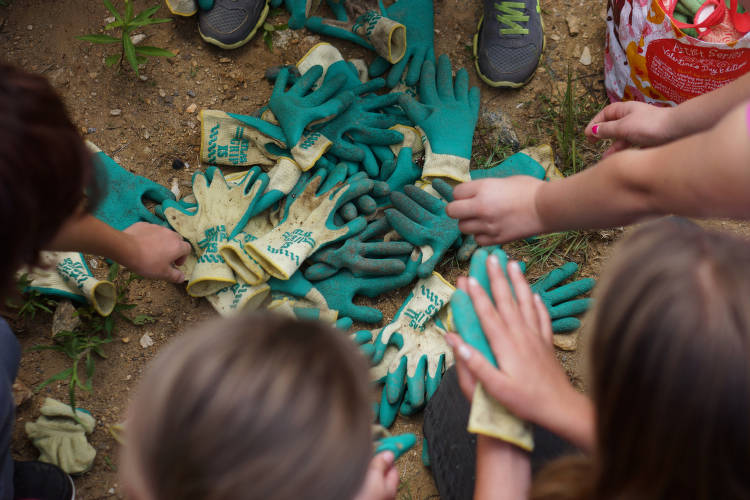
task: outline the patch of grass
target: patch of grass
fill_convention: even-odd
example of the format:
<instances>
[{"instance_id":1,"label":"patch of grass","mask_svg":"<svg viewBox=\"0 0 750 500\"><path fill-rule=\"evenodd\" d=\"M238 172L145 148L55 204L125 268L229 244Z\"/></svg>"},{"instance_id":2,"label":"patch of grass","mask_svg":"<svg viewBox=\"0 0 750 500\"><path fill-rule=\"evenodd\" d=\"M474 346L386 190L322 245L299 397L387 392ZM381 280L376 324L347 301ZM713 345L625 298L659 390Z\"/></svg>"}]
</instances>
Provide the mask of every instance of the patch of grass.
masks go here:
<instances>
[{"instance_id":1,"label":"patch of grass","mask_svg":"<svg viewBox=\"0 0 750 500\"><path fill-rule=\"evenodd\" d=\"M587 253L590 241L593 233L586 231L569 231L565 232L552 233L536 237L527 241L520 247L519 251L524 257L527 264L528 268L539 265L543 268L546 267L550 259L569 260L574 256L583 256L583 261L587 260Z\"/></svg>"},{"instance_id":2,"label":"patch of grass","mask_svg":"<svg viewBox=\"0 0 750 500\"><path fill-rule=\"evenodd\" d=\"M73 331L59 331L53 337L53 345L36 345L30 348L31 351L57 351L67 356L71 361L71 366L53 375L35 387L33 391L37 392L53 382L67 380L69 391L69 403L72 408L76 408L76 392L78 388L92 393L97 358L102 359L108 358L102 347L113 341L113 333L117 319L124 319L138 326L156 321L151 317L143 314L132 317L124 313L137 305L124 302L130 284L139 277L132 273L118 279L119 265L115 263L110 267L108 279L116 284L116 302L112 314L106 317L100 316L91 305L79 307L76 312L82 324Z\"/></svg>"},{"instance_id":3,"label":"patch of grass","mask_svg":"<svg viewBox=\"0 0 750 500\"><path fill-rule=\"evenodd\" d=\"M273 52L273 32L278 31L283 31L288 29L288 23L277 24L273 24L267 21L262 26L263 33L262 37L264 42L266 46L269 51ZM275 8L270 11L267 18L272 18L284 12L284 10L280 8Z\"/></svg>"},{"instance_id":4,"label":"patch of grass","mask_svg":"<svg viewBox=\"0 0 750 500\"><path fill-rule=\"evenodd\" d=\"M137 14L134 13L132 0L124 0L125 13L120 13L109 0L101 0L105 6L114 17L115 21L108 24L104 27L104 31L120 28L120 37L103 34L91 34L75 37L80 40L96 44L120 44L121 49L120 53L111 54L105 58L105 65L109 67L119 63L122 68L126 60L137 76L139 75L139 65L146 63L148 57L174 57L174 53L158 47L141 45L135 46L130 39L131 32L138 28L161 23L172 22L170 18L153 18L154 14L159 10L160 6L153 6Z\"/></svg>"},{"instance_id":5,"label":"patch of grass","mask_svg":"<svg viewBox=\"0 0 750 500\"><path fill-rule=\"evenodd\" d=\"M18 280L16 285L19 292L23 295L24 301L19 304L14 302L10 299L6 299L6 305L11 308L18 309L18 316L23 319L28 318L34 319L39 312L53 314L58 302L50 297L46 296L35 290L26 290L31 285L31 281L25 272Z\"/></svg>"}]
</instances>

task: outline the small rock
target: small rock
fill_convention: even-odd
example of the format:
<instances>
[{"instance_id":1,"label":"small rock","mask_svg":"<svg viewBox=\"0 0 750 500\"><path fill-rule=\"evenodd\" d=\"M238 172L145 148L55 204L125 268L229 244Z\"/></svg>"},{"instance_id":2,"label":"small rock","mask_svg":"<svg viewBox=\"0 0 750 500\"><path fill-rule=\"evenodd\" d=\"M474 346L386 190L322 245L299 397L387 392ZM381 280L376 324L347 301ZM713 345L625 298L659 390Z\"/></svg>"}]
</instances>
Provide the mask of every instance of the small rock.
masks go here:
<instances>
[{"instance_id":1,"label":"small rock","mask_svg":"<svg viewBox=\"0 0 750 500\"><path fill-rule=\"evenodd\" d=\"M557 334L553 335L553 342L556 347L564 351L576 351L578 344L578 339L579 335L578 332L573 332L566 334Z\"/></svg>"},{"instance_id":2,"label":"small rock","mask_svg":"<svg viewBox=\"0 0 750 500\"><path fill-rule=\"evenodd\" d=\"M79 317L76 313L76 310L72 303L68 300L64 300L59 302L53 316L52 322L51 333L53 337L63 331L73 331L81 325L81 321Z\"/></svg>"},{"instance_id":3,"label":"small rock","mask_svg":"<svg viewBox=\"0 0 750 500\"><path fill-rule=\"evenodd\" d=\"M121 339L121 342L125 344L128 344L130 342L130 338L129 337L125 337Z\"/></svg>"},{"instance_id":4,"label":"small rock","mask_svg":"<svg viewBox=\"0 0 750 500\"><path fill-rule=\"evenodd\" d=\"M151 148L150 147L146 147L143 149L143 153L146 155L150 155L152 152Z\"/></svg>"},{"instance_id":5,"label":"small rock","mask_svg":"<svg viewBox=\"0 0 750 500\"><path fill-rule=\"evenodd\" d=\"M60 87L67 86L70 80L67 71L63 68L59 68L47 74L48 78L54 87Z\"/></svg>"},{"instance_id":6,"label":"small rock","mask_svg":"<svg viewBox=\"0 0 750 500\"><path fill-rule=\"evenodd\" d=\"M148 131L144 131L143 136L143 138L147 140L151 137L149 132Z\"/></svg>"},{"instance_id":7,"label":"small rock","mask_svg":"<svg viewBox=\"0 0 750 500\"><path fill-rule=\"evenodd\" d=\"M139 79L144 82L148 80L148 77L145 75L139 75Z\"/></svg>"},{"instance_id":8,"label":"small rock","mask_svg":"<svg viewBox=\"0 0 750 500\"><path fill-rule=\"evenodd\" d=\"M567 16L565 20L567 24L569 33L572 36L577 36L580 32L580 19L572 14Z\"/></svg>"},{"instance_id":9,"label":"small rock","mask_svg":"<svg viewBox=\"0 0 750 500\"><path fill-rule=\"evenodd\" d=\"M561 39L559 35L553 33L548 36L554 41L560 41L560 39Z\"/></svg>"},{"instance_id":10,"label":"small rock","mask_svg":"<svg viewBox=\"0 0 750 500\"><path fill-rule=\"evenodd\" d=\"M113 495L115 494L115 490L114 488L111 488L108 490L108 494Z\"/></svg>"},{"instance_id":11,"label":"small rock","mask_svg":"<svg viewBox=\"0 0 750 500\"><path fill-rule=\"evenodd\" d=\"M165 98L166 97L166 93L163 89L159 89L158 93L161 98Z\"/></svg>"},{"instance_id":12,"label":"small rock","mask_svg":"<svg viewBox=\"0 0 750 500\"><path fill-rule=\"evenodd\" d=\"M174 103L174 98L171 96L167 96L164 98L164 102L168 105L173 105Z\"/></svg>"},{"instance_id":13,"label":"small rock","mask_svg":"<svg viewBox=\"0 0 750 500\"><path fill-rule=\"evenodd\" d=\"M219 60L220 63L225 64L231 63L231 59L226 57L221 57Z\"/></svg>"},{"instance_id":14,"label":"small rock","mask_svg":"<svg viewBox=\"0 0 750 500\"><path fill-rule=\"evenodd\" d=\"M140 338L139 342L141 346L141 347L145 349L154 345L154 341L153 340L148 333L146 333Z\"/></svg>"},{"instance_id":15,"label":"small rock","mask_svg":"<svg viewBox=\"0 0 750 500\"><path fill-rule=\"evenodd\" d=\"M181 192L180 191L178 179L174 176L171 181L171 186L170 190L174 195L176 200L179 200Z\"/></svg>"},{"instance_id":16,"label":"small rock","mask_svg":"<svg viewBox=\"0 0 750 500\"><path fill-rule=\"evenodd\" d=\"M19 380L15 380L17 381L12 385L12 390L14 402L16 407L19 407L26 402L33 398L33 391L27 387L24 383Z\"/></svg>"},{"instance_id":17,"label":"small rock","mask_svg":"<svg viewBox=\"0 0 750 500\"><path fill-rule=\"evenodd\" d=\"M191 103L186 109L186 113L191 114L195 113L196 109L197 111L197 106L195 103Z\"/></svg>"},{"instance_id":18,"label":"small rock","mask_svg":"<svg viewBox=\"0 0 750 500\"><path fill-rule=\"evenodd\" d=\"M29 24L31 25L27 25L27 27L26 27L28 31L32 31L33 29L33 25Z\"/></svg>"},{"instance_id":19,"label":"small rock","mask_svg":"<svg viewBox=\"0 0 750 500\"><path fill-rule=\"evenodd\" d=\"M192 90L188 90L187 93L188 96L194 98L196 95L194 91Z\"/></svg>"},{"instance_id":20,"label":"small rock","mask_svg":"<svg viewBox=\"0 0 750 500\"><path fill-rule=\"evenodd\" d=\"M487 130L489 134L489 139L492 144L500 144L509 146L515 149L520 148L518 137L508 117L501 110L491 111L484 110L480 116L480 126Z\"/></svg>"},{"instance_id":21,"label":"small rock","mask_svg":"<svg viewBox=\"0 0 750 500\"><path fill-rule=\"evenodd\" d=\"M92 259L89 260L90 267L94 269L97 269L99 264L97 260L92 258Z\"/></svg>"},{"instance_id":22,"label":"small rock","mask_svg":"<svg viewBox=\"0 0 750 500\"><path fill-rule=\"evenodd\" d=\"M110 115L113 116L119 116L122 114L122 110L118 108L116 108L110 110Z\"/></svg>"},{"instance_id":23,"label":"small rock","mask_svg":"<svg viewBox=\"0 0 750 500\"><path fill-rule=\"evenodd\" d=\"M585 46L583 50L580 58L579 61L582 65L587 66L591 64L592 62L592 58L589 47Z\"/></svg>"},{"instance_id":24,"label":"small rock","mask_svg":"<svg viewBox=\"0 0 750 500\"><path fill-rule=\"evenodd\" d=\"M138 33L140 34L131 35L131 42L135 45L136 45L142 42L146 37L146 35L144 34Z\"/></svg>"},{"instance_id":25,"label":"small rock","mask_svg":"<svg viewBox=\"0 0 750 500\"><path fill-rule=\"evenodd\" d=\"M87 134L92 134L96 132L97 130L97 129L93 127L91 127L87 128Z\"/></svg>"},{"instance_id":26,"label":"small rock","mask_svg":"<svg viewBox=\"0 0 750 500\"><path fill-rule=\"evenodd\" d=\"M104 19L105 24L115 23L116 19L114 16L111 16Z\"/></svg>"},{"instance_id":27,"label":"small rock","mask_svg":"<svg viewBox=\"0 0 750 500\"><path fill-rule=\"evenodd\" d=\"M93 80L97 78L98 74L97 72L89 72L88 74L89 78Z\"/></svg>"}]
</instances>

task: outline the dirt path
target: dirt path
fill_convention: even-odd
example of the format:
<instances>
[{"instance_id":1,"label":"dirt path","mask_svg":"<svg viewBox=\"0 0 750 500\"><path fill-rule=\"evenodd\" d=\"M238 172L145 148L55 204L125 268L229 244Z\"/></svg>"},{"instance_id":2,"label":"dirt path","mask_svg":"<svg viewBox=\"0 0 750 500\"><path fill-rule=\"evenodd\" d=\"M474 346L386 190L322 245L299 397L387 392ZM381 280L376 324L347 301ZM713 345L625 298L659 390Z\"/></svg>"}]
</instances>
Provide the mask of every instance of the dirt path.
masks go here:
<instances>
[{"instance_id":1,"label":"dirt path","mask_svg":"<svg viewBox=\"0 0 750 500\"><path fill-rule=\"evenodd\" d=\"M95 46L75 40L75 36L98 31L109 14L100 2L93 0L46 1L42 0L15 0L7 7L0 6L0 40L7 60L48 77L59 90L83 135L128 169L170 187L175 178L183 193L189 191L191 176L199 166L198 151L200 136L197 114L185 112L189 105L248 114L267 102L272 87L262 78L266 67L293 63L321 38L306 31L276 33L272 53L258 36L247 46L229 53L201 43L193 18L145 28L146 44L168 48L179 55L173 59L149 61L139 81L128 69L121 72L103 66L103 58L114 50L112 46ZM603 98L601 64L604 30L604 0L546 0L542 4L547 36L546 62L530 84L518 91L499 91L480 84L474 72L470 47L482 6L479 0L436 0L436 53L449 53L454 66L469 67L473 84L481 86L483 111L501 111L510 119L521 143L550 141L544 127L540 127L539 98L556 94L563 87L568 66L580 79L582 90ZM205 301L189 298L181 287L161 283L137 282L131 286L126 300L137 305L136 312L156 318L154 324L138 327L119 321L114 342L105 347L109 359L99 361L92 394L79 391L79 405L90 410L100 424L90 440L99 451L92 471L76 479L80 499L87 500L121 495L116 474L117 446L105 427L122 419L130 395L145 365L174 335L198 321L215 314ZM37 418L40 401L47 395L65 400L68 386L59 382L48 387L19 409L13 448L14 456L30 460L37 454L22 432L23 423ZM437 498L429 472L421 465L419 446L402 460L402 498ZM33 352L24 354L19 378L31 388L66 367L67 359L57 352ZM43 314L32 320L10 319L25 349L50 342L50 317ZM608 240L592 241L581 276L596 276L609 248ZM378 302L388 321L403 299L404 291L381 298ZM421 416L398 420L394 431L421 433ZM579 377L577 352L561 352L561 358L573 377ZM358 47L334 40L346 57L373 57ZM451 281L463 271L448 261L440 269ZM585 67L578 60L585 47L589 48L594 61ZM572 37L566 18L572 15L579 21L578 33ZM148 332L156 344L146 349L138 343L143 334ZM487 135L477 134L477 147L486 149L492 145ZM183 170L173 170L172 161L178 157L190 165ZM156 3L136 0L136 11ZM285 13L271 20L275 24L286 22ZM98 260L97 273L105 272L105 262ZM159 15L169 16L164 7ZM532 275L543 272L532 268Z\"/></svg>"}]
</instances>

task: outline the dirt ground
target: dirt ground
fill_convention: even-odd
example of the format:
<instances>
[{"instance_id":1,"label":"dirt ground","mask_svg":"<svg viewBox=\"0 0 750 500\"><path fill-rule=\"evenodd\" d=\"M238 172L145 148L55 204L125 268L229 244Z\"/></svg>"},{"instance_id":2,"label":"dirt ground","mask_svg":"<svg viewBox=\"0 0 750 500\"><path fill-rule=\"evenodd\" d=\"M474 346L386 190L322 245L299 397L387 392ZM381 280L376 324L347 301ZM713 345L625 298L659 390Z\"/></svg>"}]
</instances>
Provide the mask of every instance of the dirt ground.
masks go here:
<instances>
[{"instance_id":1,"label":"dirt ground","mask_svg":"<svg viewBox=\"0 0 750 500\"><path fill-rule=\"evenodd\" d=\"M59 90L83 135L126 168L170 187L175 178L183 195L190 190L190 178L199 165L200 126L197 114L185 111L191 106L249 114L267 102L272 86L262 78L267 67L294 63L322 38L305 30L276 32L271 52L258 35L245 47L229 52L204 44L198 36L196 19L175 18L175 22L148 27L139 31L147 35L145 44L167 48L178 55L172 59L150 59L138 80L129 68L119 71L103 66L104 57L116 50L113 46L96 46L76 40L75 36L99 31L110 13L96 0L13 0L9 6L0 6L0 40L7 60L48 77ZM574 72L584 91L604 103L602 64L605 18L605 0L542 0L547 39L544 64L530 84L519 90L494 90L480 83L474 72L470 46L481 11L480 0L435 0L436 54L447 53L455 66L468 67L473 84L481 87L483 112L500 110L510 119L521 143L551 141L544 126L540 127L539 99L563 90L568 67ZM188 297L182 286L137 280L129 289L127 301L137 305L135 312L155 317L156 323L138 327L119 320L114 342L104 347L109 359L99 360L92 393L78 391L78 404L92 412L99 424L90 439L98 453L92 470L76 479L78 497L83 500L122 496L115 470L118 462L117 445L106 426L121 421L130 396L147 362L172 338L201 320L216 315L206 301ZM44 395L67 400L67 384L57 383L47 387L19 408L12 449L15 458L34 459L36 451L21 431L25 422L36 419ZM421 465L419 444L400 461L402 480L400 498L438 498L430 473ZM69 360L57 352L24 352L19 379L31 388L68 366ZM50 315L40 314L34 320L18 318L6 310L24 349L50 342ZM572 256L582 264L580 275L596 277L619 232L607 232L592 240L584 256ZM558 352L573 380L581 381L580 349ZM406 293L406 289L379 299L376 304L385 312L385 323L392 317ZM399 419L392 431L421 433L421 415ZM332 40L348 58L373 56L354 45ZM451 282L464 271L448 259L439 269ZM487 149L489 137L478 132L476 150ZM144 349L138 340L147 332L156 344ZM584 65L578 60L587 47L593 57L590 65ZM574 16L581 25L574 37L567 17ZM184 160L189 166L178 171L171 167L175 157ZM136 11L157 3L135 0ZM271 18L273 25L286 22L286 13ZM530 269L532 277L543 273L549 266ZM103 273L107 264L98 258L96 273ZM164 6L158 15L171 16Z\"/></svg>"}]
</instances>

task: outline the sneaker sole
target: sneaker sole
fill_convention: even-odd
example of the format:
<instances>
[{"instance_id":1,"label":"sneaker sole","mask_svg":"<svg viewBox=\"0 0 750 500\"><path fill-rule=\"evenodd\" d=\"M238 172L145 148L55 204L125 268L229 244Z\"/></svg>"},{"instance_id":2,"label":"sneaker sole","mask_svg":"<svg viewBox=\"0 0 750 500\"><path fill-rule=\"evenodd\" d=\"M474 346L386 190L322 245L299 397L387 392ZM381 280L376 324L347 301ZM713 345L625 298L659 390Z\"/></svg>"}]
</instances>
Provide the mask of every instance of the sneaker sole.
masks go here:
<instances>
[{"instance_id":1,"label":"sneaker sole","mask_svg":"<svg viewBox=\"0 0 750 500\"><path fill-rule=\"evenodd\" d=\"M474 64L478 75L483 82L492 87L497 88L519 88L527 84L535 76L537 69L523 82L499 81L494 81L484 75L480 69L478 61L478 39L483 23L483 16L482 14L473 38L473 50ZM542 53L540 54L539 63L541 63L546 46L546 36L543 32L543 41ZM544 33L544 23L540 15L540 21Z\"/></svg>"},{"instance_id":2,"label":"sneaker sole","mask_svg":"<svg viewBox=\"0 0 750 500\"><path fill-rule=\"evenodd\" d=\"M205 35L201 32L199 26L199 33L202 39L206 42L226 50L238 48L244 45L252 39L261 25L265 22L270 9L267 2L262 12L256 25L246 38L233 44L225 44L211 37Z\"/></svg>"}]
</instances>

